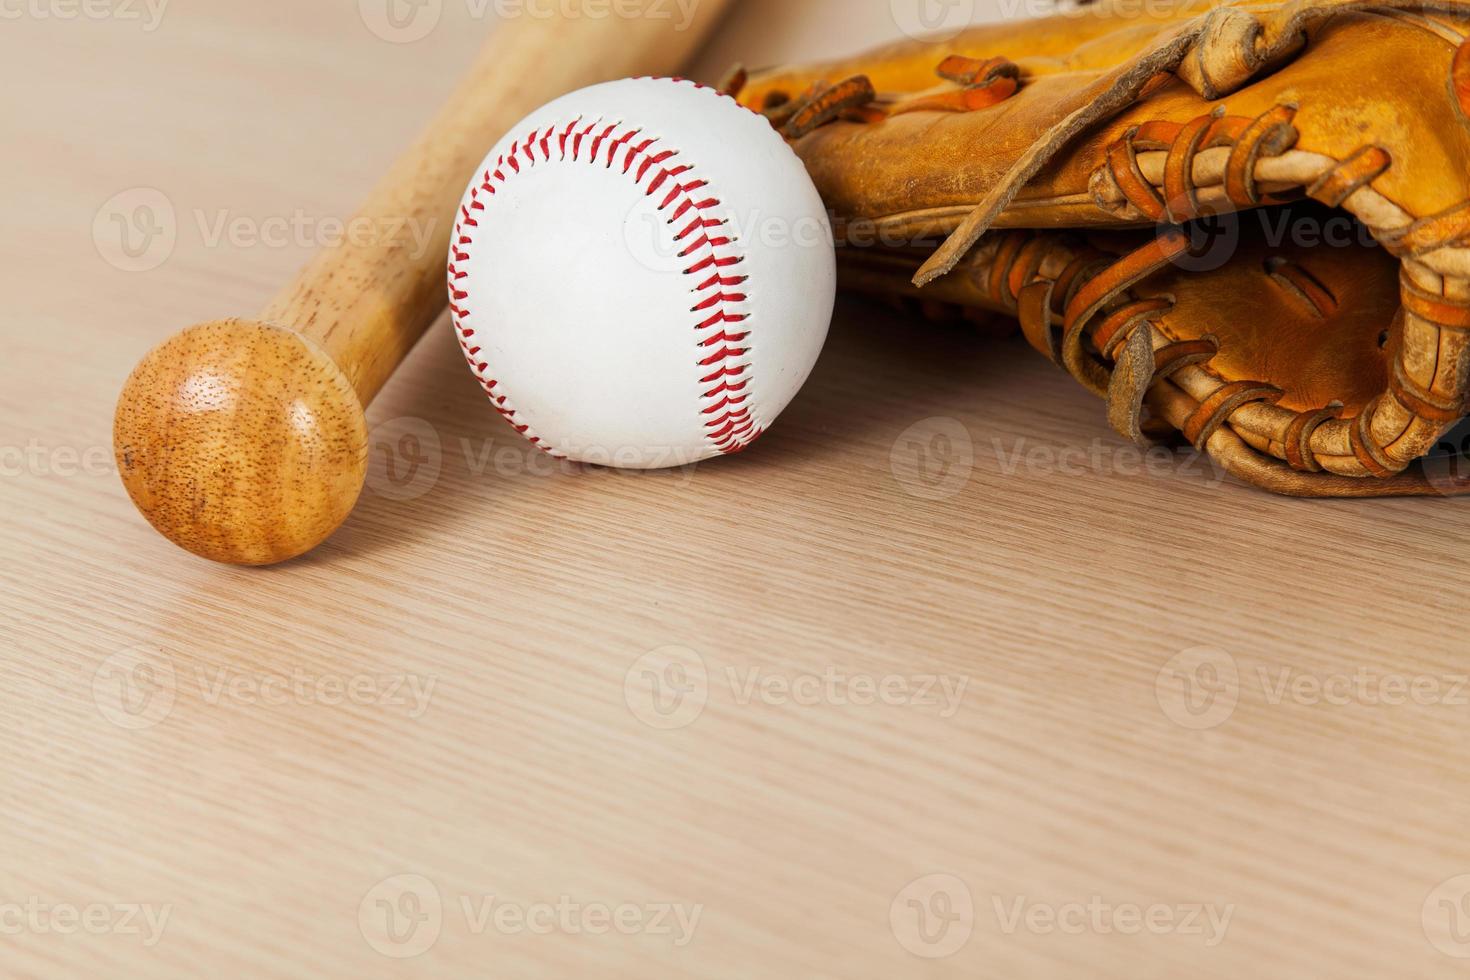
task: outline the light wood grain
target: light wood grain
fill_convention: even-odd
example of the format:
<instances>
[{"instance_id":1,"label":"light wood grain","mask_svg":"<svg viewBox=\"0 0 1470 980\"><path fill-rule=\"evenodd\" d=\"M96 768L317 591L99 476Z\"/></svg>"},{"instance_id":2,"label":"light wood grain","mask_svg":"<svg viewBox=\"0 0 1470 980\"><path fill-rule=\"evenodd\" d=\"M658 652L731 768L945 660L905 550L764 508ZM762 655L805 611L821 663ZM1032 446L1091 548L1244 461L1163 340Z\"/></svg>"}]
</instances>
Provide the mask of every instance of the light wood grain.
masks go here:
<instances>
[{"instance_id":1,"label":"light wood grain","mask_svg":"<svg viewBox=\"0 0 1470 980\"><path fill-rule=\"evenodd\" d=\"M1466 504L1446 501L1311 503L1277 499L1177 464L1133 477L1095 401L1023 346L847 301L814 381L756 452L687 474L527 473L532 456L486 406L444 323L434 327L369 413L378 435L362 507L320 552L270 571L218 568L172 549L137 517L108 461L113 400L135 360L180 325L262 305L314 249L209 241L195 217L348 216L470 61L488 25L448 2L440 26L416 44L387 44L363 28L355 2L174 4L153 33L130 23L23 19L0 28L0 61L20 83L0 105L10 163L3 189L7 356L1 364L0 615L8 658L0 682L0 913L29 902L170 907L162 937L0 929L0 975L21 977L416 976L1450 977L1464 969L1426 938L1422 911L1436 886L1470 871L1467 693L1397 706L1273 696L1281 677L1454 678L1465 674ZM746 1L702 77L723 71L732 37L749 64L790 56L794 38L821 54L891 35L883 3ZM703 910L691 943L657 935L474 932L459 905L492 897L511 903L678 903ZM1213 904L1235 910L1224 941L1209 949L1200 935L1004 932L994 903L1059 908L1096 897L1113 906ZM951 676L969 681L957 712L916 705L792 704L740 691L752 670L758 678ZM129 274L106 263L92 242L98 208L130 187L160 188L179 214L178 246L158 269ZM969 943L946 960L914 957L889 930L890 907L910 882L937 872L965 881L978 913ZM360 930L359 905L382 880L407 873L431 880L446 903L438 942L414 960L380 956ZM650 652L674 645L698 652L710 676L704 713L683 729L649 727L624 697L628 671ZM1186 729L1159 673L1181 652L1203 645L1230 655L1240 675L1239 706L1215 729ZM949 499L915 497L899 479L915 450L957 423L973 441L973 470ZM295 676L345 683L408 677L433 686L427 707L257 694ZM438 478L392 483L389 452L415 431L438 438ZM133 703L149 727L118 726L120 680L146 681L145 664L173 699ZM1097 443L1099 455L1059 471L1055 453Z\"/></svg>"}]
</instances>

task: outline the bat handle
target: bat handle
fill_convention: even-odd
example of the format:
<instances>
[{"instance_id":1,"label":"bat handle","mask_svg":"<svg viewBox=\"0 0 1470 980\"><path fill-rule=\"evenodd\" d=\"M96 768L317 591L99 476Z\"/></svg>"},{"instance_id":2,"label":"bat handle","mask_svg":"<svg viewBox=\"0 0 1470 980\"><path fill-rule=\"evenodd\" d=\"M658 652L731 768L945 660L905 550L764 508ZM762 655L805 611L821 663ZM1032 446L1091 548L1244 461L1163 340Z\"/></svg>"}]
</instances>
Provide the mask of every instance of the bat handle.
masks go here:
<instances>
[{"instance_id":1,"label":"bat handle","mask_svg":"<svg viewBox=\"0 0 1470 980\"><path fill-rule=\"evenodd\" d=\"M563 4L555 17L521 16L498 25L475 65L418 142L398 160L351 221L344 244L319 254L254 320L230 319L203 323L176 335L145 357L124 386L114 424L114 445L122 480L135 504L156 529L183 548L208 559L232 564L267 565L297 557L323 542L348 516L360 495L369 463L365 409L446 305L444 266L459 198L484 154L512 125L549 99L599 81L640 74L678 71L712 29L729 0L700 0L691 6L656 0L625 0L610 11L605 4Z\"/></svg>"}]
</instances>

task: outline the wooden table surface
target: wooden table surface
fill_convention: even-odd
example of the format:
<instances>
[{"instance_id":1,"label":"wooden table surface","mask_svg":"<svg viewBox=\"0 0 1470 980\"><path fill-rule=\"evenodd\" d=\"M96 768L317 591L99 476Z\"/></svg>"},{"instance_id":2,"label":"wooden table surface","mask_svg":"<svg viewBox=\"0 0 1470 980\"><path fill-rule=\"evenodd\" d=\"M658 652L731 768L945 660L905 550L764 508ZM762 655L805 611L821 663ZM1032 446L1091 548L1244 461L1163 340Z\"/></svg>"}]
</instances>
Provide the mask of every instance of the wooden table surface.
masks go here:
<instances>
[{"instance_id":1,"label":"wooden table surface","mask_svg":"<svg viewBox=\"0 0 1470 980\"><path fill-rule=\"evenodd\" d=\"M136 516L110 463L111 408L125 376L145 350L188 322L255 311L350 211L466 66L491 23L480 4L450 2L422 40L393 44L373 34L354 0L179 0L175 4L31 0L7 6L0 33L5 358L0 363L0 613L6 656L0 691L0 976L63 976L1440 977L1470 969L1470 647L1463 632L1470 505L1445 501L1313 503L1270 498L1182 457L1141 460L1106 430L1101 405L1023 346L844 300L816 378L757 452L692 471L636 476L548 469L489 410L441 322L378 401L371 486L351 522L319 552L282 568L217 568L171 548ZM747 0L698 70L840 51L897 35L894 0Z\"/></svg>"}]
</instances>

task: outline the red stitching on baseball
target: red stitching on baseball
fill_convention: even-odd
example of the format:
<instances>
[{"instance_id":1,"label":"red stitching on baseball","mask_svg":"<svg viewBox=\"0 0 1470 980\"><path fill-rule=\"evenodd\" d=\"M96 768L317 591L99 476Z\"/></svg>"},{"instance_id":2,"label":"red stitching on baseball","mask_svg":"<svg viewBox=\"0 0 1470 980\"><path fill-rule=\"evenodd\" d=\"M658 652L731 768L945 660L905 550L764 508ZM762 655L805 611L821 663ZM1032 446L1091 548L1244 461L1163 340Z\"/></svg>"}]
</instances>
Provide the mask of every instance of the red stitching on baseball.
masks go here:
<instances>
[{"instance_id":1,"label":"red stitching on baseball","mask_svg":"<svg viewBox=\"0 0 1470 980\"><path fill-rule=\"evenodd\" d=\"M700 416L714 416L703 423L706 439L723 455L746 450L761 434L749 409L749 331L731 333L727 326L745 322L750 314L727 309L727 304L746 303L748 294L726 289L745 285L748 276L725 273L745 260L734 251L731 237L710 233L728 222L707 213L722 205L717 196L696 200L693 193L708 188L708 182L698 177L684 184L681 179L695 168L690 163L664 167L679 151L657 148L657 136L632 144L643 132L642 128L628 129L606 146L605 165L611 170L622 147L628 150L621 172L629 176L635 161L643 160L632 180L639 187L657 167L657 174L645 191L650 198L672 180L673 186L657 208L661 213L677 203L668 225L696 212L692 221L674 240L681 243L698 231L699 237L679 254L681 258L700 257L682 272L689 276L713 270L713 274L691 290L699 299L690 312L703 315L693 329L704 335L696 341L701 385L716 385L703 393ZM595 120L577 132L581 117L534 132L515 142L471 190L468 204L461 208L448 270L451 317L463 350L493 406L520 433L551 456L566 458L517 419L517 412L506 395L499 393L500 382L489 375L490 365L476 359L482 348L469 344L476 332L463 324L471 314L468 291L459 286L469 273L459 265L467 261L479 221L470 212L486 210L480 195L495 196L498 184L507 184L506 167L516 176L523 171L518 158L524 153L529 166L536 166L538 146L543 162L567 162L570 145L570 162L603 163L603 145L622 124L610 123L593 139L589 153L583 154L583 144L603 120ZM552 157L552 140L556 142L558 161ZM718 352L704 356L714 346Z\"/></svg>"}]
</instances>

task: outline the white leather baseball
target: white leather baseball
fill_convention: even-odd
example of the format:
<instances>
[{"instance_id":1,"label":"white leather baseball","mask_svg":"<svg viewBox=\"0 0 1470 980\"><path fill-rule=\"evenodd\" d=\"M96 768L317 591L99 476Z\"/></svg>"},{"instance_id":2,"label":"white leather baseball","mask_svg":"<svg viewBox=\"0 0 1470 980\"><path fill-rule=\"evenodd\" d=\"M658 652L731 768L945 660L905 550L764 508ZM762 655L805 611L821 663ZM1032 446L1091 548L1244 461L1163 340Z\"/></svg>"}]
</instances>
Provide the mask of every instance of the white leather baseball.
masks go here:
<instances>
[{"instance_id":1,"label":"white leather baseball","mask_svg":"<svg viewBox=\"0 0 1470 980\"><path fill-rule=\"evenodd\" d=\"M451 248L449 276L453 322L468 361L494 404L525 436L551 454L584 462L643 469L683 465L744 449L769 428L807 380L825 340L835 301L835 261L826 211L800 161L765 119L712 90L681 79L629 79L586 88L544 106L515 128L490 154L463 199Z\"/></svg>"}]
</instances>

